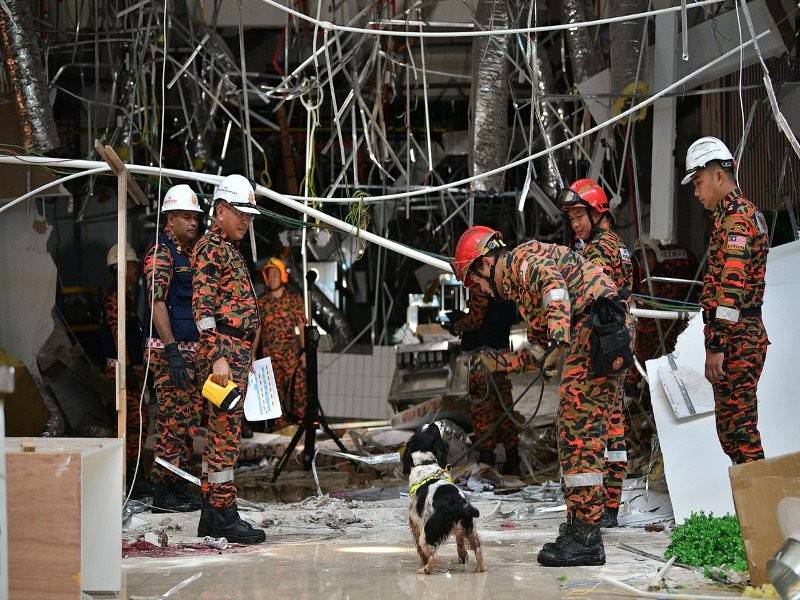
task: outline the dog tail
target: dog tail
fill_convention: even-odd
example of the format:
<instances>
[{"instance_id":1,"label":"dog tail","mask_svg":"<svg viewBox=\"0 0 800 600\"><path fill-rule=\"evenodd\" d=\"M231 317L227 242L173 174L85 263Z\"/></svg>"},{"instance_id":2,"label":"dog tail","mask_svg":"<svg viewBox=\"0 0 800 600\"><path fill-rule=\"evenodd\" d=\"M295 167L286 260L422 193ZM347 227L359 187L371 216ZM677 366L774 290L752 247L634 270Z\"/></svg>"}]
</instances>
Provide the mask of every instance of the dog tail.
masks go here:
<instances>
[{"instance_id":1,"label":"dog tail","mask_svg":"<svg viewBox=\"0 0 800 600\"><path fill-rule=\"evenodd\" d=\"M463 512L465 517L471 517L476 518L480 516L478 509L473 506L469 503L465 501L465 505L463 508Z\"/></svg>"}]
</instances>

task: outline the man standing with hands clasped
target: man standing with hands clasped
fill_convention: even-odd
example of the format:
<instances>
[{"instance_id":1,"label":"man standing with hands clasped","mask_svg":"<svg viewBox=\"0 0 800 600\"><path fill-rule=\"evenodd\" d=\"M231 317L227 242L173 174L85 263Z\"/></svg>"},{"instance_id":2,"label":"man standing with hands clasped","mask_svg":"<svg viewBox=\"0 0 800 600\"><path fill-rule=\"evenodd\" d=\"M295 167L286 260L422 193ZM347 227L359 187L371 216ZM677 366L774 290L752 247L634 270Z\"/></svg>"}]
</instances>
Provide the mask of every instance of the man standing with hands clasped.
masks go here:
<instances>
[{"instance_id":1,"label":"man standing with hands clasped","mask_svg":"<svg viewBox=\"0 0 800 600\"><path fill-rule=\"evenodd\" d=\"M260 326L256 297L250 276L238 243L247 234L253 215L258 215L253 188L242 175L230 175L223 179L213 196L214 223L196 244L193 256L193 316L199 332L198 362L202 381L210 374L213 382L224 388L231 379L244 397ZM253 544L265 541L265 533L240 518L237 510L234 471L241 445L241 424L244 402L240 401L232 408L227 410L208 402L208 434L203 459L205 473L202 478L203 502L197 536L225 537L233 543Z\"/></svg>"},{"instance_id":2,"label":"man standing with hands clasped","mask_svg":"<svg viewBox=\"0 0 800 600\"><path fill-rule=\"evenodd\" d=\"M735 465L764 458L757 422L757 386L763 367L769 342L761 316L764 291L764 281L769 243L764 217L755 205L743 196L735 176L735 161L727 146L717 138L703 137L694 142L687 151L686 172L681 184L692 183L695 195L706 210L713 212L713 227L709 243L707 269L700 303L703 310L706 356L705 375L714 388L716 427L722 448Z\"/></svg>"},{"instance_id":3,"label":"man standing with hands clasped","mask_svg":"<svg viewBox=\"0 0 800 600\"><path fill-rule=\"evenodd\" d=\"M198 432L203 411L203 401L196 377L196 353L198 334L192 314L192 274L190 264L191 251L197 236L199 215L203 213L196 195L187 184L172 186L165 194L161 210L164 227L156 241L146 250L143 269L148 292L147 299L152 305L153 336L146 341L150 351L150 367L153 373L158 409L154 451L157 457L185 471L189 470L193 448L193 440ZM187 493L180 478L162 466L154 466L151 475L154 485L153 505L156 512L189 512L201 508L198 498Z\"/></svg>"}]
</instances>

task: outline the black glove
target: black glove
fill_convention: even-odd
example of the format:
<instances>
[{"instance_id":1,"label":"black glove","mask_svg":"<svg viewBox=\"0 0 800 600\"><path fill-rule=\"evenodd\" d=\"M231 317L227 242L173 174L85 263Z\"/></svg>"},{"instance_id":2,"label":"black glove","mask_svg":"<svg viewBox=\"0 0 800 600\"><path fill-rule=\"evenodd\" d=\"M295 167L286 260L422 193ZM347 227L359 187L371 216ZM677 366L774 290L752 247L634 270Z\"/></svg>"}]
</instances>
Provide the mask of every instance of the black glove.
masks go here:
<instances>
[{"instance_id":1,"label":"black glove","mask_svg":"<svg viewBox=\"0 0 800 600\"><path fill-rule=\"evenodd\" d=\"M177 343L173 342L164 346L164 355L169 363L170 377L173 385L179 389L186 389L190 383L190 379L187 370L187 365L178 347Z\"/></svg>"},{"instance_id":2,"label":"black glove","mask_svg":"<svg viewBox=\"0 0 800 600\"><path fill-rule=\"evenodd\" d=\"M454 329L457 322L463 318L467 314L462 311L458 310L453 310L451 311L447 311L446 314L448 321L442 324L443 328L447 330L450 334L455 336L459 335Z\"/></svg>"}]
</instances>

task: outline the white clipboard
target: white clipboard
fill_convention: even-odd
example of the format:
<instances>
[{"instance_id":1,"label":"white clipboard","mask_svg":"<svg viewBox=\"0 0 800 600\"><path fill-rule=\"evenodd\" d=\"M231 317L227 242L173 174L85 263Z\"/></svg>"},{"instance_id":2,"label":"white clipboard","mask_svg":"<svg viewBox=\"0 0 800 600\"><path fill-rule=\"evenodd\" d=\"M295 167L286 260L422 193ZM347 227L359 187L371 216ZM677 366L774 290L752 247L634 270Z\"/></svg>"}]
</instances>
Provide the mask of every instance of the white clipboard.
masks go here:
<instances>
[{"instance_id":1,"label":"white clipboard","mask_svg":"<svg viewBox=\"0 0 800 600\"><path fill-rule=\"evenodd\" d=\"M253 362L251 369L248 375L248 386L244 406L245 418L249 421L260 421L279 418L282 413L270 357L266 357Z\"/></svg>"}]
</instances>

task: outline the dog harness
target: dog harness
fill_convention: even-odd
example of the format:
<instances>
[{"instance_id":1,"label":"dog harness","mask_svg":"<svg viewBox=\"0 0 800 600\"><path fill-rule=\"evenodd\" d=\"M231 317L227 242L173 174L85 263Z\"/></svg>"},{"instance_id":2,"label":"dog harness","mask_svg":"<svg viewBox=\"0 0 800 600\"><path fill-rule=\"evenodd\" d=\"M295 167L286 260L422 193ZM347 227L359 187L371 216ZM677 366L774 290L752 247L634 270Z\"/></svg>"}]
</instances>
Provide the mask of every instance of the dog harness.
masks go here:
<instances>
[{"instance_id":1,"label":"dog harness","mask_svg":"<svg viewBox=\"0 0 800 600\"><path fill-rule=\"evenodd\" d=\"M408 492L409 496L414 496L418 489L425 485L434 481L442 480L446 483L453 484L453 481L449 473L449 468L445 469L439 469L438 471L416 483L409 486Z\"/></svg>"}]
</instances>

